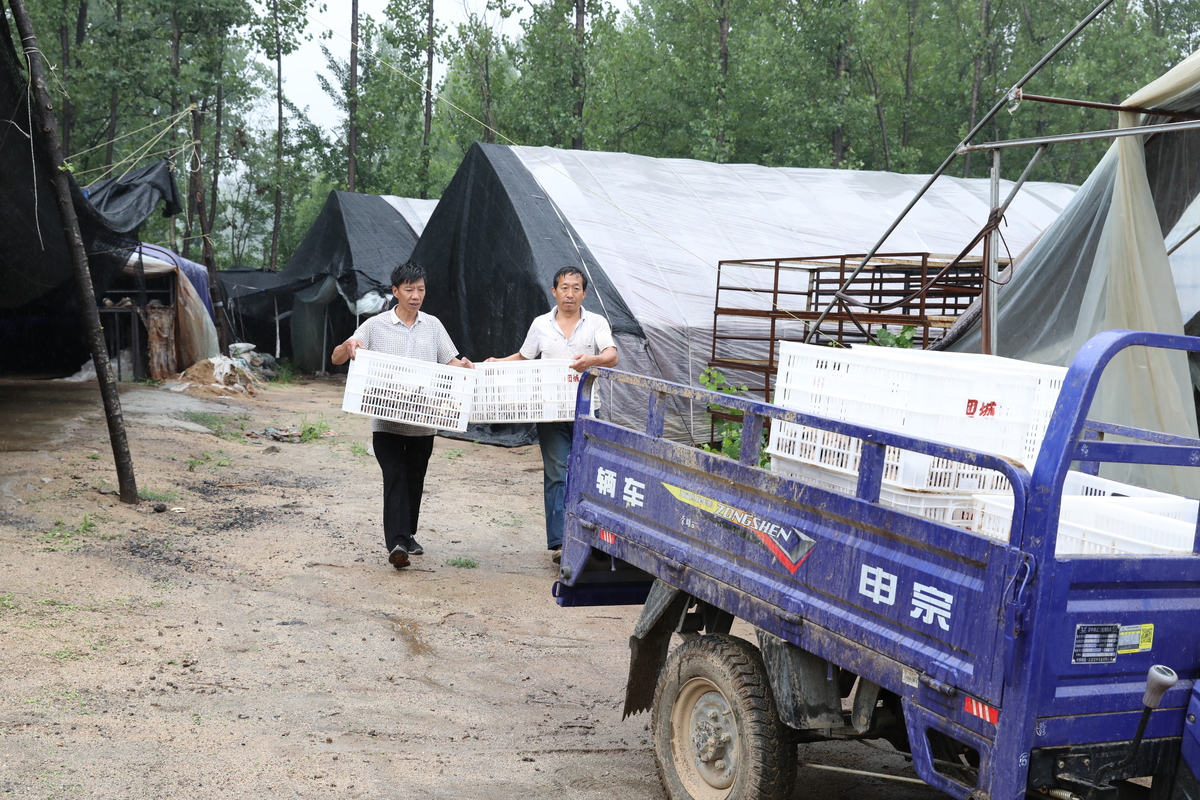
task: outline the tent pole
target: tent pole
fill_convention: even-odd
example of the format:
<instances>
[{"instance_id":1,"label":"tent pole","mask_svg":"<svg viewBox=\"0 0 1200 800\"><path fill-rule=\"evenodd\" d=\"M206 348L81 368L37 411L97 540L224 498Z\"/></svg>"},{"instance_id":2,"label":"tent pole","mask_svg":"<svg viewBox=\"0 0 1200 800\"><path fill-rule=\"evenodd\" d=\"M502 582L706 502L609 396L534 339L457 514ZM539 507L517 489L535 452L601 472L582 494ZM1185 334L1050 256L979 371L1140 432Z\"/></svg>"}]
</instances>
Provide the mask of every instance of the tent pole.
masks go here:
<instances>
[{"instance_id":1,"label":"tent pole","mask_svg":"<svg viewBox=\"0 0 1200 800\"><path fill-rule=\"evenodd\" d=\"M983 319L982 351L986 354L998 354L998 304L997 261L999 241L998 228L994 228L988 233L985 248L984 298L982 307ZM991 203L993 216L1000 210L1000 150L993 150L991 170Z\"/></svg>"},{"instance_id":2,"label":"tent pole","mask_svg":"<svg viewBox=\"0 0 1200 800\"><path fill-rule=\"evenodd\" d=\"M280 322L278 310L278 301L277 297L273 297L274 309L276 340L275 357L278 361L280 357L281 351L280 326Z\"/></svg>"},{"instance_id":3,"label":"tent pole","mask_svg":"<svg viewBox=\"0 0 1200 800\"><path fill-rule=\"evenodd\" d=\"M1009 101L1017 96L1018 91L1090 23L1111 4L1114 0L1102 0L1099 5L1082 20L1031 68L989 112L971 129L960 143L932 175L846 279L838 292L845 292L921 198L926 194L933 184L951 165L960 153ZM813 323L803 342L808 343L818 334L821 325L838 301L836 294Z\"/></svg>"},{"instance_id":4,"label":"tent pole","mask_svg":"<svg viewBox=\"0 0 1200 800\"><path fill-rule=\"evenodd\" d=\"M31 121L32 132L47 156L65 240L73 269L76 291L105 409L107 423L118 479L120 501L135 505L139 500L132 460L122 416L120 397L111 362L108 358L86 254L75 210L71 200L68 177L39 49L24 0L8 0L19 32L31 79L40 126Z\"/></svg>"}]
</instances>

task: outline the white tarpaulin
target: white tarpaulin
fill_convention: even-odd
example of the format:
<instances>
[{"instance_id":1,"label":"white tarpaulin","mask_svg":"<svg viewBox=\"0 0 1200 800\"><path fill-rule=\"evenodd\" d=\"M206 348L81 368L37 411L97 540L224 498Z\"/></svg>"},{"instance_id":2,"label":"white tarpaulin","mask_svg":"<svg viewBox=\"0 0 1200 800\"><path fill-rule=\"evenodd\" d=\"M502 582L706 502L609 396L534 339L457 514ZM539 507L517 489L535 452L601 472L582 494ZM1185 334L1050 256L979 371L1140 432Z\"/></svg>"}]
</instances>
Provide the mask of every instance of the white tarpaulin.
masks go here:
<instances>
[{"instance_id":1,"label":"white tarpaulin","mask_svg":"<svg viewBox=\"0 0 1200 800\"><path fill-rule=\"evenodd\" d=\"M718 261L724 260L822 256L867 251L924 183L928 176L845 170L773 168L546 148L511 149L602 268L645 332L646 343L618 336L622 369L692 385L710 358ZM988 221L990 189L988 180L942 178L884 245L883 252L958 253ZM1070 202L1077 188L1065 184L1029 183L1010 208L1003 233L1010 252L1015 255L1028 248ZM672 429L675 436L708 438L708 419L700 408L684 412L686 431Z\"/></svg>"}]
</instances>

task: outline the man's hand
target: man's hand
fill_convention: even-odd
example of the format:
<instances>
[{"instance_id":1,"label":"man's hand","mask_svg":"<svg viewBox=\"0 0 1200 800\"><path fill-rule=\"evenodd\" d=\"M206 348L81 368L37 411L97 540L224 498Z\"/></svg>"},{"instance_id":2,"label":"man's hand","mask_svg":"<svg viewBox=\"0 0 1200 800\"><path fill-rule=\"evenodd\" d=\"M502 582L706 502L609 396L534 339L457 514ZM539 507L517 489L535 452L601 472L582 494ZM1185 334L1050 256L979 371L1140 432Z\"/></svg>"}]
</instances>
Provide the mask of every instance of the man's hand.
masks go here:
<instances>
[{"instance_id":1,"label":"man's hand","mask_svg":"<svg viewBox=\"0 0 1200 800\"><path fill-rule=\"evenodd\" d=\"M450 361L448 365L469 369L474 369L475 367L474 363L467 358L463 357L464 358L455 358ZM494 359L488 359L489 361Z\"/></svg>"},{"instance_id":2,"label":"man's hand","mask_svg":"<svg viewBox=\"0 0 1200 800\"><path fill-rule=\"evenodd\" d=\"M354 338L350 338L336 347L331 355L331 362L336 365L340 365L344 363L348 360L353 360L357 349L365 347L365 344L360 340Z\"/></svg>"},{"instance_id":3,"label":"man's hand","mask_svg":"<svg viewBox=\"0 0 1200 800\"><path fill-rule=\"evenodd\" d=\"M595 365L596 361L596 357L583 354L578 354L573 357L571 368L577 372L582 373L589 367Z\"/></svg>"}]
</instances>

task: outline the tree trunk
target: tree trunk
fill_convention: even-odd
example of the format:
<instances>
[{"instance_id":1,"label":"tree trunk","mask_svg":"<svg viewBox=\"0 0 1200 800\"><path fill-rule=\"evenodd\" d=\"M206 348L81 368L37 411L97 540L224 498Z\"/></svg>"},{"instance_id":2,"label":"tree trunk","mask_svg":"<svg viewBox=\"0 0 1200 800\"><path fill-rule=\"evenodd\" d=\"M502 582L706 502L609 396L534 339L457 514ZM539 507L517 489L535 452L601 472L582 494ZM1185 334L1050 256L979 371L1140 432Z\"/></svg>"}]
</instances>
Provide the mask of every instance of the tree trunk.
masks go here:
<instances>
[{"instance_id":1,"label":"tree trunk","mask_svg":"<svg viewBox=\"0 0 1200 800\"><path fill-rule=\"evenodd\" d=\"M967 130L975 128L979 93L983 76L983 62L988 34L988 22L990 14L990 0L981 0L981 30L982 36L974 62L974 72ZM964 157L963 178L970 178L971 153L967 152Z\"/></svg>"},{"instance_id":2,"label":"tree trunk","mask_svg":"<svg viewBox=\"0 0 1200 800\"><path fill-rule=\"evenodd\" d=\"M358 132L357 125L358 62L359 28L358 0L352 0L351 43L349 65L348 114L348 135L347 186L349 192L356 192L356 159Z\"/></svg>"},{"instance_id":3,"label":"tree trunk","mask_svg":"<svg viewBox=\"0 0 1200 800\"><path fill-rule=\"evenodd\" d=\"M434 57L434 0L428 0L427 35L427 63L425 89L424 118L424 125L422 143L422 154L419 179L420 187L420 199L427 199L429 193L431 152L430 151L430 141L432 114L432 88Z\"/></svg>"},{"instance_id":4,"label":"tree trunk","mask_svg":"<svg viewBox=\"0 0 1200 800\"><path fill-rule=\"evenodd\" d=\"M172 164L177 154L177 137L178 119L180 112L179 101L180 45L182 35L179 27L177 12L172 8L171 18L170 65L172 80L170 90L171 114L171 124L169 136ZM173 250L177 250L176 239L176 227L174 217L168 221L168 247ZM190 238L185 238L183 256L188 257ZM185 230L185 237L190 236L190 220Z\"/></svg>"},{"instance_id":5,"label":"tree trunk","mask_svg":"<svg viewBox=\"0 0 1200 800\"><path fill-rule=\"evenodd\" d=\"M584 149L584 128L583 123L584 101L584 71L586 0L575 0L575 24L576 50L572 75L572 87L575 100L572 114L575 130L572 139L572 149L580 150Z\"/></svg>"},{"instance_id":6,"label":"tree trunk","mask_svg":"<svg viewBox=\"0 0 1200 800\"><path fill-rule=\"evenodd\" d=\"M729 66L729 53L728 40L730 25L730 13L729 0L721 0L720 5L718 59L718 71L716 122L716 162L725 163L728 159L726 152L726 113L727 85Z\"/></svg>"},{"instance_id":7,"label":"tree trunk","mask_svg":"<svg viewBox=\"0 0 1200 800\"><path fill-rule=\"evenodd\" d=\"M55 118L34 32L23 0L8 0L20 35L22 49L26 54L40 125L29 125L46 156L52 182L74 273L77 296L101 391L118 480L121 501L130 504L138 503L138 494L132 460L124 427L119 394L112 366L108 359L86 255L72 200Z\"/></svg>"},{"instance_id":8,"label":"tree trunk","mask_svg":"<svg viewBox=\"0 0 1200 800\"><path fill-rule=\"evenodd\" d=\"M902 148L907 148L910 142L911 120L911 104L913 87L915 48L914 42L916 26L916 19L919 8L919 0L911 0L908 11L907 42L904 83L904 106L901 143ZM878 98L878 90L875 94Z\"/></svg>"},{"instance_id":9,"label":"tree trunk","mask_svg":"<svg viewBox=\"0 0 1200 800\"><path fill-rule=\"evenodd\" d=\"M215 115L213 159L212 164L211 195L208 217L209 235L215 222L217 214L219 175L223 156L221 148L221 141L223 129L223 83L219 82L217 86ZM220 80L223 80L223 69L225 50L225 40L228 30L222 29L222 44L219 52L217 73Z\"/></svg>"},{"instance_id":10,"label":"tree trunk","mask_svg":"<svg viewBox=\"0 0 1200 800\"><path fill-rule=\"evenodd\" d=\"M880 126L885 162L885 171L892 171L888 137L883 104L875 74L869 60L864 58L863 62L865 70L871 82L873 91L878 120Z\"/></svg>"},{"instance_id":11,"label":"tree trunk","mask_svg":"<svg viewBox=\"0 0 1200 800\"><path fill-rule=\"evenodd\" d=\"M67 90L62 94L60 136L61 146L64 157L69 157L71 150L71 132L73 124L73 112L70 91L70 49L71 39L68 21L69 14L68 0L62 0L61 7L62 16L59 31L61 58L59 79L61 86Z\"/></svg>"},{"instance_id":12,"label":"tree trunk","mask_svg":"<svg viewBox=\"0 0 1200 800\"><path fill-rule=\"evenodd\" d=\"M211 236L212 221L207 212L204 199L204 190L200 155L202 151L202 128L204 120L204 108L196 108L194 95L192 101L192 156L190 160L190 176L189 207L195 206L200 231L202 259L207 271L210 296L214 307L216 326L221 355L228 354L230 339L224 307L223 296L217 276L217 269Z\"/></svg>"},{"instance_id":13,"label":"tree trunk","mask_svg":"<svg viewBox=\"0 0 1200 800\"><path fill-rule=\"evenodd\" d=\"M109 105L109 120L105 153L105 166L110 167L114 164L115 143L118 121L119 100L118 91L115 87L111 90ZM115 68L120 71L122 49L121 44L121 39L123 16L123 5L122 0L116 0L115 16L116 22L115 40L116 44Z\"/></svg>"},{"instance_id":14,"label":"tree trunk","mask_svg":"<svg viewBox=\"0 0 1200 800\"><path fill-rule=\"evenodd\" d=\"M273 0L272 7L274 18L276 75L277 127L274 172L274 211L269 260L269 270L277 270L278 249L281 220L282 194L281 190L283 123L282 80L282 51L281 32L279 27L278 4L281 0Z\"/></svg>"},{"instance_id":15,"label":"tree trunk","mask_svg":"<svg viewBox=\"0 0 1200 800\"><path fill-rule=\"evenodd\" d=\"M221 148L221 142L223 127L223 84L218 84L217 91L215 113L213 159L211 185L212 186L208 216L210 228L214 224L217 214L219 177L221 163L223 159Z\"/></svg>"}]
</instances>

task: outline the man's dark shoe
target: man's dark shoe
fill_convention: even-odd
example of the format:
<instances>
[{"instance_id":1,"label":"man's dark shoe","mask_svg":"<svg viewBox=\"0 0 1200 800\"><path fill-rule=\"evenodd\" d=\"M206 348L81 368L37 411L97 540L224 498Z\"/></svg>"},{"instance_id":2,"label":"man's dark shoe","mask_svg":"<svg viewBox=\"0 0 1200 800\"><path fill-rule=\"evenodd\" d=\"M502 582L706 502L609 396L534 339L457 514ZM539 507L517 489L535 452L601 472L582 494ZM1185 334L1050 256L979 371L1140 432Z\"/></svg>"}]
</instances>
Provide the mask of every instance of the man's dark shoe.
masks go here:
<instances>
[{"instance_id":1,"label":"man's dark shoe","mask_svg":"<svg viewBox=\"0 0 1200 800\"><path fill-rule=\"evenodd\" d=\"M407 550L409 555L418 556L424 554L424 549L414 538L411 539Z\"/></svg>"},{"instance_id":2,"label":"man's dark shoe","mask_svg":"<svg viewBox=\"0 0 1200 800\"><path fill-rule=\"evenodd\" d=\"M410 562L409 558L409 554L404 547L397 545L390 551L388 559L391 564L398 570L408 566Z\"/></svg>"}]
</instances>

